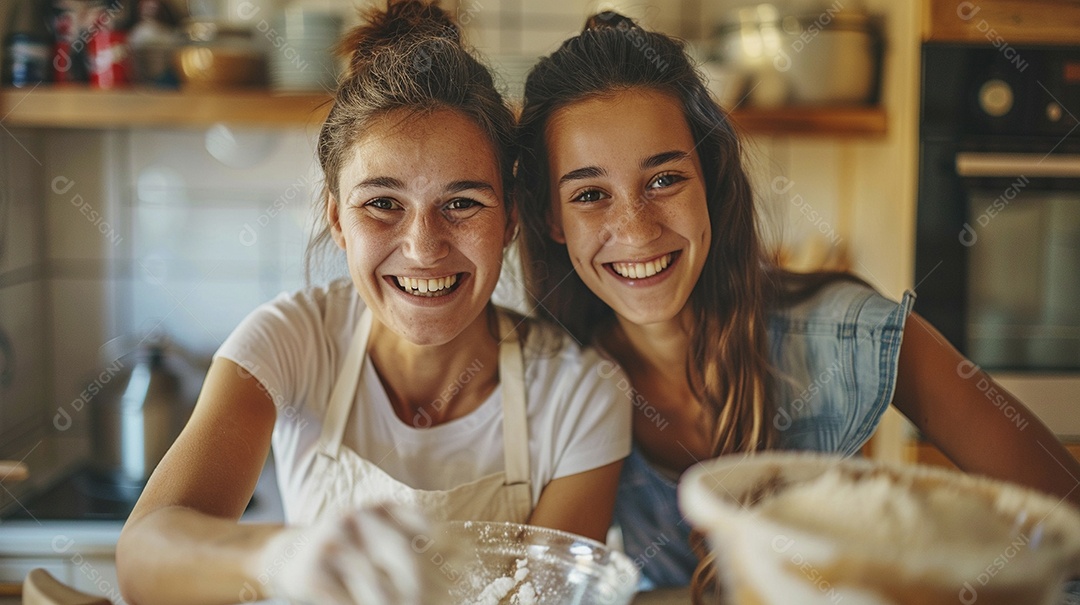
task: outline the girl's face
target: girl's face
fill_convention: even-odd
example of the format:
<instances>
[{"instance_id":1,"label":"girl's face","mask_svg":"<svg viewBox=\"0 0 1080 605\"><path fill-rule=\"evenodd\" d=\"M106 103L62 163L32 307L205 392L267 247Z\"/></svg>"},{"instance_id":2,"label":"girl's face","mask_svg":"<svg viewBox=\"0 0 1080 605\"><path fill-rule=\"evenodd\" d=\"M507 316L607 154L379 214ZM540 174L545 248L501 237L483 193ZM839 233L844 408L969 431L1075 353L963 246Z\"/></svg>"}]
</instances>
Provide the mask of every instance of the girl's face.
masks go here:
<instances>
[{"instance_id":1,"label":"girl's face","mask_svg":"<svg viewBox=\"0 0 1080 605\"><path fill-rule=\"evenodd\" d=\"M552 238L566 244L576 271L588 287L624 319L640 326L670 320L683 309L702 271L710 244L711 232L703 176L695 144L678 99L661 92L637 89L576 102L553 113L545 134L549 157L552 198Z\"/></svg>"},{"instance_id":2,"label":"girl's face","mask_svg":"<svg viewBox=\"0 0 1080 605\"><path fill-rule=\"evenodd\" d=\"M443 110L419 115L392 114L378 121L354 146L341 171L337 199L331 198L327 211L333 239L346 253L351 277L360 294L380 322L410 342L425 345L447 344L477 318L488 302L499 277L504 248L511 233L503 197L503 186L493 146L476 123L454 110Z\"/></svg>"}]
</instances>

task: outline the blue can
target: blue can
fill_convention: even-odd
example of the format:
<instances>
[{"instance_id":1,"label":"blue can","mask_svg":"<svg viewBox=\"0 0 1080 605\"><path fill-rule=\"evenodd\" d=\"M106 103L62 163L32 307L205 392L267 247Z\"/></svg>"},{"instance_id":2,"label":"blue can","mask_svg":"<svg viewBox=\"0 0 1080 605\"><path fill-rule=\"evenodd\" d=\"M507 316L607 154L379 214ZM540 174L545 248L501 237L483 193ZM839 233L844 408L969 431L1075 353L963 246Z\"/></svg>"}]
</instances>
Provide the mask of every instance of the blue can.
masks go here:
<instances>
[{"instance_id":1,"label":"blue can","mask_svg":"<svg viewBox=\"0 0 1080 605\"><path fill-rule=\"evenodd\" d=\"M17 87L31 86L39 83L51 81L52 69L51 63L52 57L52 48L48 42L29 34L23 33L14 33L8 37L6 52L7 74L7 84Z\"/></svg>"}]
</instances>

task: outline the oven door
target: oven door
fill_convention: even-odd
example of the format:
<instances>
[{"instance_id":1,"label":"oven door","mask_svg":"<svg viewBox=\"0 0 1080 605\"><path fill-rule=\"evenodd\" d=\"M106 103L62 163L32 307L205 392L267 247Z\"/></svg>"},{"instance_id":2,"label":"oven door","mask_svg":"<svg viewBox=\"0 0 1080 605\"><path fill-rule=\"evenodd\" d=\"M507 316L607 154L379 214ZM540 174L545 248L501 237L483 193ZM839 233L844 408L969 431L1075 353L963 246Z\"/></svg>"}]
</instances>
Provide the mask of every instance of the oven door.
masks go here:
<instances>
[{"instance_id":1,"label":"oven door","mask_svg":"<svg viewBox=\"0 0 1080 605\"><path fill-rule=\"evenodd\" d=\"M966 217L958 238L966 250L964 351L969 358L991 373L1004 386L1032 408L1059 435L1080 436L1080 270L1080 155L962 152L956 154L955 169L966 193Z\"/></svg>"}]
</instances>

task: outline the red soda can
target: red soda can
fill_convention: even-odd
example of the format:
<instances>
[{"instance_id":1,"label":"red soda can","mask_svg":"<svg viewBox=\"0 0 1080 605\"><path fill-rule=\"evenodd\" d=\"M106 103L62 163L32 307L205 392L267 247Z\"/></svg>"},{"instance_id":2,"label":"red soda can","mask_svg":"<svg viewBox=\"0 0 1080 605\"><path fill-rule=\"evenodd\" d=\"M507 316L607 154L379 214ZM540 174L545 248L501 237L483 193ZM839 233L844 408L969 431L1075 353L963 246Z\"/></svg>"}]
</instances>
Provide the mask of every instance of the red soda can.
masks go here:
<instances>
[{"instance_id":1,"label":"red soda can","mask_svg":"<svg viewBox=\"0 0 1080 605\"><path fill-rule=\"evenodd\" d=\"M112 88L128 84L130 71L129 66L129 57L126 32L99 29L90 38L88 46L90 65L90 86L97 88Z\"/></svg>"}]
</instances>

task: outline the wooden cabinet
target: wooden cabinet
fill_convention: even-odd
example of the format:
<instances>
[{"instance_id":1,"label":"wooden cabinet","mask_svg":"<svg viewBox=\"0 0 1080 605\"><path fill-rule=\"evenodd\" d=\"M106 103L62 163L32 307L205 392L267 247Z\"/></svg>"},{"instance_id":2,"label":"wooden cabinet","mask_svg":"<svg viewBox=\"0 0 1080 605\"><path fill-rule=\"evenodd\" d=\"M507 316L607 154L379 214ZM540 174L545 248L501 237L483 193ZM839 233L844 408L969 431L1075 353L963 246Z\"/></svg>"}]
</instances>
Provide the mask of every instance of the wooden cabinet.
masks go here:
<instances>
[{"instance_id":1,"label":"wooden cabinet","mask_svg":"<svg viewBox=\"0 0 1080 605\"><path fill-rule=\"evenodd\" d=\"M975 2L968 0L925 0L926 6L923 12L923 38L928 41L959 42L992 45L1003 50L1018 44L1080 44L1080 4L1072 0L982 0Z\"/></svg>"}]
</instances>

